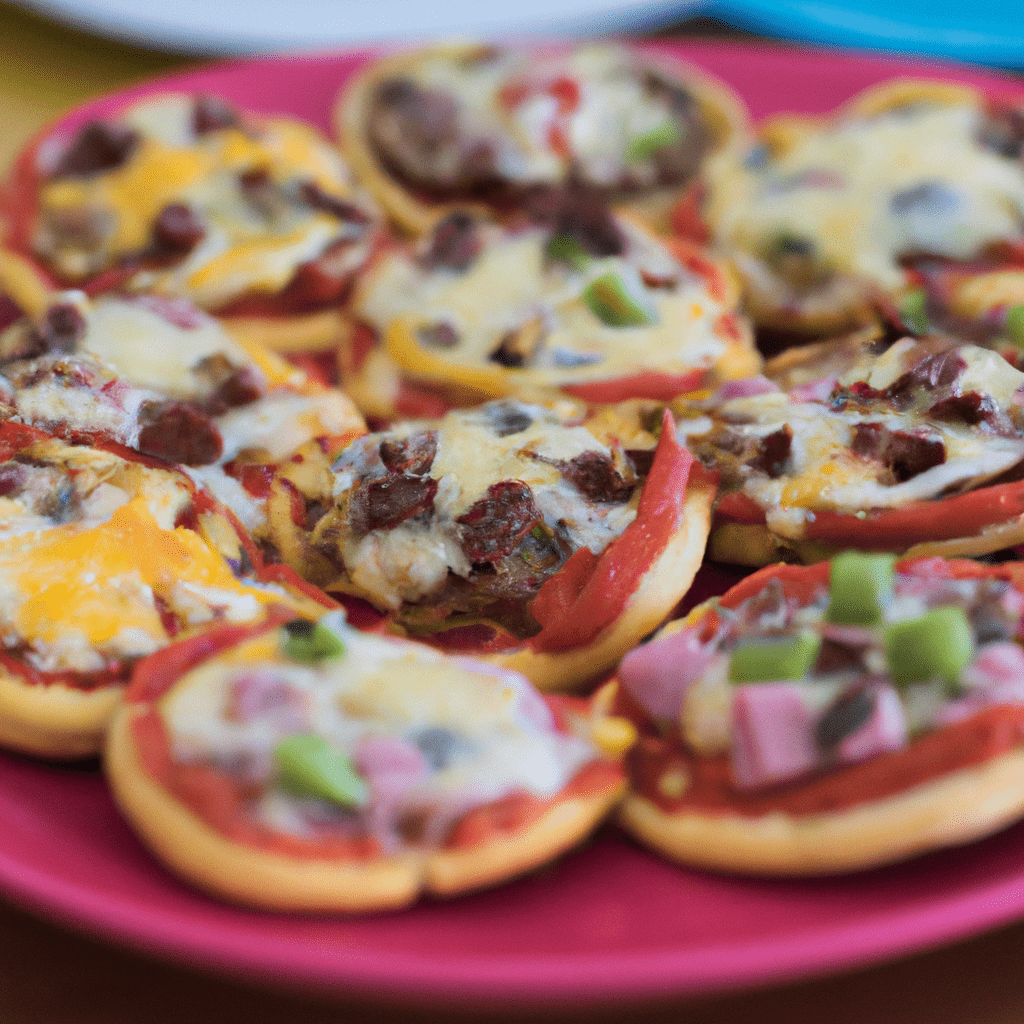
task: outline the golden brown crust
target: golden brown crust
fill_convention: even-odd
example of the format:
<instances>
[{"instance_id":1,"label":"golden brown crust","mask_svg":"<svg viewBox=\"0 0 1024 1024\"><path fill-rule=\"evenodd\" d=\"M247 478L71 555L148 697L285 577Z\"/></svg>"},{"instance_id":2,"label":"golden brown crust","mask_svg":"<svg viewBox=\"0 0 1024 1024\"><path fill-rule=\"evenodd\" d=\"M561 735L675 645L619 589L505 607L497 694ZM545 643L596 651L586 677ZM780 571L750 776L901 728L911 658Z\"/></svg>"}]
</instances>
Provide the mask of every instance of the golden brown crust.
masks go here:
<instances>
[{"instance_id":1,"label":"golden brown crust","mask_svg":"<svg viewBox=\"0 0 1024 1024\"><path fill-rule=\"evenodd\" d=\"M425 52L461 58L490 49L484 43L456 42L398 54L371 63L349 81L336 102L333 120L342 153L355 174L377 202L403 230L414 235L423 234L455 208L486 211L486 207L465 202L441 202L422 199L391 176L376 155L365 127L365 113L369 105L369 98L381 81L415 67ZM645 54L647 59L689 87L716 137L716 158L737 147L748 131L749 120L743 100L724 83L683 62L656 54ZM667 215L678 196L678 188L657 191L620 205L652 227L667 228Z\"/></svg>"},{"instance_id":2,"label":"golden brown crust","mask_svg":"<svg viewBox=\"0 0 1024 1024\"><path fill-rule=\"evenodd\" d=\"M708 556L714 560L743 566L760 567L782 560L810 564L828 559L849 545L825 544L816 540L784 538L772 534L764 524L753 524L722 522L712 527L708 544ZM891 553L913 558L939 556L949 558L965 557L976 558L1024 544L1024 514L985 528L974 535L937 541L924 540L906 548L892 547Z\"/></svg>"},{"instance_id":3,"label":"golden brown crust","mask_svg":"<svg viewBox=\"0 0 1024 1024\"><path fill-rule=\"evenodd\" d=\"M715 492L715 485L700 482L688 484L680 528L663 551L644 574L621 614L593 640L581 647L557 652L535 652L525 647L510 653L491 656L488 660L519 671L543 691L574 689L614 665L644 637L658 627L687 592L702 562L709 529L711 506Z\"/></svg>"},{"instance_id":4,"label":"golden brown crust","mask_svg":"<svg viewBox=\"0 0 1024 1024\"><path fill-rule=\"evenodd\" d=\"M777 812L756 818L694 811L667 814L646 798L631 793L624 802L619 816L623 827L641 842L665 856L686 865L747 874L789 876L845 873L901 860L935 849L968 843L997 831L1024 816L1024 750L1014 749L980 765L958 771L914 787L892 797L836 812L799 816Z\"/></svg>"},{"instance_id":5,"label":"golden brown crust","mask_svg":"<svg viewBox=\"0 0 1024 1024\"><path fill-rule=\"evenodd\" d=\"M787 391L832 376L841 376L866 358L874 358L873 345L882 338L882 331L878 322L864 328L819 342L812 342L787 349L765 361L762 372L764 376L776 383L782 391Z\"/></svg>"},{"instance_id":6,"label":"golden brown crust","mask_svg":"<svg viewBox=\"0 0 1024 1024\"><path fill-rule=\"evenodd\" d=\"M116 716L110 730L105 757L105 769L119 807L157 856L187 881L228 900L274 910L353 913L388 910L411 904L420 894L449 895L497 883L542 864L582 841L618 800L623 785L610 785L594 794L557 801L542 816L522 829L473 847L351 861L296 858L235 843L218 834L153 780L139 762L131 725L136 710L127 706Z\"/></svg>"},{"instance_id":7,"label":"golden brown crust","mask_svg":"<svg viewBox=\"0 0 1024 1024\"><path fill-rule=\"evenodd\" d=\"M15 675L0 670L0 746L43 758L66 760L96 755L101 751L108 721L119 703L124 686L114 683L86 691L59 684L33 684Z\"/></svg>"},{"instance_id":8,"label":"golden brown crust","mask_svg":"<svg viewBox=\"0 0 1024 1024\"><path fill-rule=\"evenodd\" d=\"M901 77L883 81L860 92L839 108L838 116L843 118L876 116L901 107L924 103L949 105L978 104L981 94L976 88L948 81L907 77Z\"/></svg>"}]
</instances>

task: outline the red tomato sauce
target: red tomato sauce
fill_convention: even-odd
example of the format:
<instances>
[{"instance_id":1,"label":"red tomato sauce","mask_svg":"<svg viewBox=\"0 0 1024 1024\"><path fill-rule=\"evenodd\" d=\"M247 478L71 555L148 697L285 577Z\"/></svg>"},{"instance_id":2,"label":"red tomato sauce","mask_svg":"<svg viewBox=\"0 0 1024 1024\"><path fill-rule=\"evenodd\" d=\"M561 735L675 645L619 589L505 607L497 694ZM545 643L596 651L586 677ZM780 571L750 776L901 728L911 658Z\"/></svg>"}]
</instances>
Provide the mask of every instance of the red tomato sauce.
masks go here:
<instances>
[{"instance_id":1,"label":"red tomato sauce","mask_svg":"<svg viewBox=\"0 0 1024 1024\"><path fill-rule=\"evenodd\" d=\"M106 668L98 671L82 672L72 670L51 672L36 669L19 658L7 652L0 652L0 667L10 674L33 686L45 686L59 685L82 692L91 692L111 686L126 684L131 672L131 662L125 661L115 662Z\"/></svg>"},{"instance_id":2,"label":"red tomato sauce","mask_svg":"<svg viewBox=\"0 0 1024 1024\"><path fill-rule=\"evenodd\" d=\"M1024 706L1002 705L989 708L962 722L936 729L905 747L834 771L751 793L738 792L733 785L728 755L698 756L684 749L678 738L644 735L627 758L629 774L637 791L667 813L690 811L737 814L751 818L779 811L796 816L839 811L900 794L913 787L987 761L1024 743ZM682 772L689 781L683 795L673 798L662 793L658 782L666 772Z\"/></svg>"}]
</instances>

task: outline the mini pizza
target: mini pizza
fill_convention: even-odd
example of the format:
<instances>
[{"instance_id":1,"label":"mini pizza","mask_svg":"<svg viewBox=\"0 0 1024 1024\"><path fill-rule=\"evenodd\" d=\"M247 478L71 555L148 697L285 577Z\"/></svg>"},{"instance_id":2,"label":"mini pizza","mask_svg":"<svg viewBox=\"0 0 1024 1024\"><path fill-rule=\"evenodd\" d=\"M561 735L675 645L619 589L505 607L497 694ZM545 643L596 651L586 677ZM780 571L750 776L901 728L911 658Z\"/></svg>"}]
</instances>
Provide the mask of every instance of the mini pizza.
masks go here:
<instances>
[{"instance_id":1,"label":"mini pizza","mask_svg":"<svg viewBox=\"0 0 1024 1024\"><path fill-rule=\"evenodd\" d=\"M0 624L0 742L6 747L44 757L69 758L98 753L109 718L121 695L133 664L178 638L199 634L216 624L262 621L276 615L313 614L329 600L277 570L264 577L258 554L227 511L185 475L110 442L105 448L71 445L29 426L9 421L0 424Z\"/></svg>"},{"instance_id":2,"label":"mini pizza","mask_svg":"<svg viewBox=\"0 0 1024 1024\"><path fill-rule=\"evenodd\" d=\"M758 566L781 558L811 561L843 548L913 554L984 555L1024 543L1024 484L1019 480L1024 459L1024 375L994 351L937 337L923 340L903 339L876 357L869 343L862 358L843 374L800 384L787 393L765 380L757 388L761 393L693 406L680 428L703 465L720 473L721 483L709 551L714 559Z\"/></svg>"},{"instance_id":3,"label":"mini pizza","mask_svg":"<svg viewBox=\"0 0 1024 1024\"><path fill-rule=\"evenodd\" d=\"M268 551L287 547L291 529L281 525L301 503L331 502L330 459L353 437L366 431L362 418L342 391L322 386L297 367L251 343L235 340L219 321L183 300L150 295L102 294L91 299L79 291L51 292L40 285L29 266L10 254L0 253L0 281L27 314L0 335L0 405L4 415L77 441L112 440L172 464L188 466L194 478L215 493Z\"/></svg>"},{"instance_id":4,"label":"mini pizza","mask_svg":"<svg viewBox=\"0 0 1024 1024\"><path fill-rule=\"evenodd\" d=\"M385 614L388 626L445 648L480 653L522 672L543 689L572 687L600 674L668 616L687 590L703 556L715 483L692 468L692 457L674 440L668 416L656 446L650 432L612 416L587 422L535 405L506 401L450 413L438 421L409 422L354 440L334 462L334 501L309 528L295 527L297 558L285 558L294 569L328 591L361 598Z\"/></svg>"},{"instance_id":5,"label":"mini pizza","mask_svg":"<svg viewBox=\"0 0 1024 1024\"><path fill-rule=\"evenodd\" d=\"M629 759L632 792L623 807L622 824L643 843L684 864L761 875L829 874L863 869L984 837L1024 816L1024 653L1021 646L1022 580L1019 563L993 566L934 558L896 562L893 556L850 552L813 567L772 566L751 576L623 659L616 711L632 719L642 734Z\"/></svg>"},{"instance_id":6,"label":"mini pizza","mask_svg":"<svg viewBox=\"0 0 1024 1024\"><path fill-rule=\"evenodd\" d=\"M228 900L279 910L366 912L405 906L422 894L444 896L495 884L546 862L580 842L622 794L623 778L618 756L635 735L627 722L592 717L581 700L576 708L544 701L520 674L468 659L449 657L418 644L356 631L336 612L314 621L300 617L279 627L227 627L202 644L186 641L145 661L134 675L125 706L111 729L105 767L118 804L152 850L182 877ZM594 736L611 743L615 760L595 746Z\"/></svg>"},{"instance_id":7,"label":"mini pizza","mask_svg":"<svg viewBox=\"0 0 1024 1024\"><path fill-rule=\"evenodd\" d=\"M632 220L613 215L593 193L569 189L557 204L516 227L504 227L461 210L451 214L415 245L386 252L359 281L352 313L384 340L385 355L396 368L395 376L429 388L455 405L504 396L535 398L562 393L596 404L638 398L666 400L720 381L755 374L761 364L748 325L737 313L739 293L731 274L697 247L681 241L664 242ZM343 375L344 386L365 411L386 416L401 399L401 384L388 386L379 369L380 357L367 352L362 365Z\"/></svg>"},{"instance_id":8,"label":"mini pizza","mask_svg":"<svg viewBox=\"0 0 1024 1024\"><path fill-rule=\"evenodd\" d=\"M707 165L745 136L747 117L742 102L725 85L688 66L606 42L563 49L505 50L474 44L443 45L373 61L344 90L337 104L336 123L344 154L379 202L400 225L418 235L459 205L474 202L491 209L514 209L529 195L577 181L598 189L612 201L623 202L652 222L660 222L678 190L701 175Z\"/></svg>"},{"instance_id":9,"label":"mini pizza","mask_svg":"<svg viewBox=\"0 0 1024 1024\"><path fill-rule=\"evenodd\" d=\"M939 82L899 80L872 87L823 122L784 115L765 124L760 141L742 160L713 179L704 212L718 243L742 276L749 311L763 327L825 335L869 322L874 316L873 300L879 294L898 304L918 285L917 265L990 263L1021 266L1024 212L1024 102L1019 99L990 99L970 87Z\"/></svg>"},{"instance_id":10,"label":"mini pizza","mask_svg":"<svg viewBox=\"0 0 1024 1024\"><path fill-rule=\"evenodd\" d=\"M20 157L10 191L10 245L36 259L63 285L116 280L125 288L185 299L204 309L238 318L238 327L270 346L305 349L334 344L342 323L330 306L342 299L375 245L381 218L370 201L357 188L337 152L310 127L297 121L246 114L214 96L164 94L147 98L109 118L91 121L74 130L49 129Z\"/></svg>"}]
</instances>

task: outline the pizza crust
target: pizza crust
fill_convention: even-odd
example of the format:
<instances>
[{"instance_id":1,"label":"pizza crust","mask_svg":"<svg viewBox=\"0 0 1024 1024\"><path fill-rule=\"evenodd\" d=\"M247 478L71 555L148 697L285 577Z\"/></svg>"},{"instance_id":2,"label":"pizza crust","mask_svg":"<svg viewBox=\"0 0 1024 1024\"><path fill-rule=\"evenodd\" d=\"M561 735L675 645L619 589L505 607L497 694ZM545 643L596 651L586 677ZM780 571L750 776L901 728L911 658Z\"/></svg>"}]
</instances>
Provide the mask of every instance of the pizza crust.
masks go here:
<instances>
[{"instance_id":1,"label":"pizza crust","mask_svg":"<svg viewBox=\"0 0 1024 1024\"><path fill-rule=\"evenodd\" d=\"M131 730L136 709L125 707L116 715L109 734L105 755L105 770L117 804L147 844L165 864L189 882L230 901L281 911L361 913L406 907L423 894L446 896L494 884L547 862L583 840L620 798L624 785L618 782L590 795L560 800L525 828L475 847L404 854L354 862L295 857L234 843L213 830L151 778L140 763Z\"/></svg>"},{"instance_id":2,"label":"pizza crust","mask_svg":"<svg viewBox=\"0 0 1024 1024\"><path fill-rule=\"evenodd\" d=\"M43 685L31 684L12 674L0 671L0 746L43 758L68 760L96 755L101 751L108 722L120 700L124 687L117 683L101 686L91 691L78 690L58 683Z\"/></svg>"},{"instance_id":3,"label":"pizza crust","mask_svg":"<svg viewBox=\"0 0 1024 1024\"><path fill-rule=\"evenodd\" d=\"M902 860L932 850L969 843L1002 829L1024 816L1024 749L1014 749L978 766L962 769L888 798L841 811L796 817L779 811L756 818L727 813L719 814L696 812L667 813L637 793L627 796L620 813L621 824L633 837L665 856L686 865L746 874L788 876L841 874Z\"/></svg>"},{"instance_id":4,"label":"pizza crust","mask_svg":"<svg viewBox=\"0 0 1024 1024\"><path fill-rule=\"evenodd\" d=\"M621 614L597 637L581 647L557 652L536 652L527 647L512 652L490 656L485 659L520 672L542 691L574 689L615 665L625 654L662 623L687 592L702 562L710 525L711 507L717 486L701 481L688 484L680 527L666 547L644 574Z\"/></svg>"},{"instance_id":5,"label":"pizza crust","mask_svg":"<svg viewBox=\"0 0 1024 1024\"><path fill-rule=\"evenodd\" d=\"M843 118L876 116L904 106L910 106L919 103L951 105L978 104L980 95L979 90L969 86L948 81L907 77L902 77L883 81L860 92L839 108L838 117Z\"/></svg>"},{"instance_id":6,"label":"pizza crust","mask_svg":"<svg viewBox=\"0 0 1024 1024\"><path fill-rule=\"evenodd\" d=\"M771 533L765 524L723 522L713 526L708 544L708 556L715 561L758 568L781 560L809 564L826 560L850 545L828 544L812 539L781 538ZM975 535L941 540L924 540L905 548L895 547L891 549L875 548L870 550L887 550L902 557L915 558L939 556L946 558L978 558L1024 544L1024 514L985 528Z\"/></svg>"}]
</instances>

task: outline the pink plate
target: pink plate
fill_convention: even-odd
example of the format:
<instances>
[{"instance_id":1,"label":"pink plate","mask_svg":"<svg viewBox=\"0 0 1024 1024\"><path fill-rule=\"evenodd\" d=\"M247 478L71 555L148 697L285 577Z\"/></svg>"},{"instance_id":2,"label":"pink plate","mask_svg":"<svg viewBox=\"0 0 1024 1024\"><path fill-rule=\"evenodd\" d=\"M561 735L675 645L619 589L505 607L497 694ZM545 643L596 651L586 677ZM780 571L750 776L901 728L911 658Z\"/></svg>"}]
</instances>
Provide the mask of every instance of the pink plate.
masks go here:
<instances>
[{"instance_id":1,"label":"pink plate","mask_svg":"<svg viewBox=\"0 0 1024 1024\"><path fill-rule=\"evenodd\" d=\"M55 768L0 754L0 886L8 895L42 912L108 937L200 966L346 992L382 992L397 996L478 1002L571 1001L711 992L858 965L964 936L1024 916L1024 824L965 849L932 854L907 864L839 879L769 882L730 878L676 868L639 849L609 827L586 848L525 880L448 903L427 903L409 911L359 919L333 919L265 914L228 907L179 883L156 864L121 821L94 766ZM663 45L735 85L758 117L778 109L822 113L873 82L897 74L933 74L1019 92L1008 80L965 69L896 60L743 45L685 43ZM74 121L135 96L167 87L217 92L250 108L305 116L326 130L332 97L340 83L364 58L350 55L249 61L168 78L74 113Z\"/></svg>"}]
</instances>

